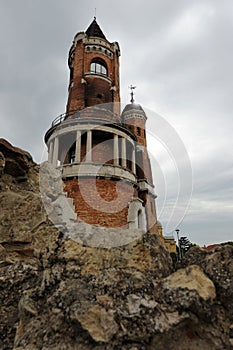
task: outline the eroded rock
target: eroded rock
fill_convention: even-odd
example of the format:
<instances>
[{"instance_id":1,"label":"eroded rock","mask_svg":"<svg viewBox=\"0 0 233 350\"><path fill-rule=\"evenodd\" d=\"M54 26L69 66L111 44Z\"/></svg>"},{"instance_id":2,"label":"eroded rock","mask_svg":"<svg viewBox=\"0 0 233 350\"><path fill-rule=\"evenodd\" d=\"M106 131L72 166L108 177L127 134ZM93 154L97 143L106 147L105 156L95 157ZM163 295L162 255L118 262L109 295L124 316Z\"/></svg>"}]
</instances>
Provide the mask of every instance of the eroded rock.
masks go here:
<instances>
[{"instance_id":1,"label":"eroded rock","mask_svg":"<svg viewBox=\"0 0 233 350\"><path fill-rule=\"evenodd\" d=\"M98 306L94 306L88 310L85 314L77 315L77 319L81 324L82 328L87 330L91 337L97 342L103 342L107 343L111 341L112 337L116 334L118 330L118 326L114 319L114 311L110 310L106 311L105 309Z\"/></svg>"},{"instance_id":2,"label":"eroded rock","mask_svg":"<svg viewBox=\"0 0 233 350\"><path fill-rule=\"evenodd\" d=\"M209 299L212 301L215 299L216 295L215 287L213 282L203 273L199 266L195 265L191 265L184 269L181 269L175 272L165 279L164 284L164 288L181 289L187 289L192 291L196 291L201 298L205 300Z\"/></svg>"}]
</instances>

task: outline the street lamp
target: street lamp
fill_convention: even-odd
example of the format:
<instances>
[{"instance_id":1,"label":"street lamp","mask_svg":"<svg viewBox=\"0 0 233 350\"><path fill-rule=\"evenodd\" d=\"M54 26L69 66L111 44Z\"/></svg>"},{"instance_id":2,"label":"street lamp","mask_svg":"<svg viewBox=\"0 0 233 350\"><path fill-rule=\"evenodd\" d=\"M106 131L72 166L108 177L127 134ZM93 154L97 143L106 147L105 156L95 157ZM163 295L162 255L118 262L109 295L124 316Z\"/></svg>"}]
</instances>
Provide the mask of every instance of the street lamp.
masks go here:
<instances>
[{"instance_id":1,"label":"street lamp","mask_svg":"<svg viewBox=\"0 0 233 350\"><path fill-rule=\"evenodd\" d=\"M177 234L178 244L178 261L181 261L182 260L181 253L180 242L179 238L179 234L180 230L178 229L175 230Z\"/></svg>"}]
</instances>

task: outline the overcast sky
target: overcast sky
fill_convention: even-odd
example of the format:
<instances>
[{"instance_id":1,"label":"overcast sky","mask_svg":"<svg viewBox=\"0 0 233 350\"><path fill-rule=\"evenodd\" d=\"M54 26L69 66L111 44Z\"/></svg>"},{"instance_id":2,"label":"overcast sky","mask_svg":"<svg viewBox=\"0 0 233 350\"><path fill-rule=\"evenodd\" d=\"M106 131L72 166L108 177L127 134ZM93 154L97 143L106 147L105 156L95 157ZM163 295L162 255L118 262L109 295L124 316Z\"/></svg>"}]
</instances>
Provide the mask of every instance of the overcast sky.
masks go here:
<instances>
[{"instance_id":1,"label":"overcast sky","mask_svg":"<svg viewBox=\"0 0 233 350\"><path fill-rule=\"evenodd\" d=\"M190 159L193 175L193 192L189 208L182 222L178 223L181 236L187 236L192 241L200 245L233 240L233 135L233 66L233 0L158 0L154 1L67 0L0 0L0 21L1 25L0 38L0 101L1 109L0 114L1 136L14 145L29 151L37 163L41 162L45 153L43 137L51 122L55 117L65 111L67 96L68 78L67 55L74 36L78 31L85 31L91 22L97 8L97 20L109 41L118 41L121 48L121 95L123 103L129 100L128 86L132 84L136 85L136 101L145 107L163 117L176 134L173 145L178 139L182 141ZM169 164L155 136L161 132L156 128L160 125L152 122L153 117L149 117L150 123L149 149L151 153L156 191L158 195L158 212L161 213L164 202L164 189L170 199L177 188L177 177ZM166 227L166 217L161 214L162 223Z\"/></svg>"}]
</instances>

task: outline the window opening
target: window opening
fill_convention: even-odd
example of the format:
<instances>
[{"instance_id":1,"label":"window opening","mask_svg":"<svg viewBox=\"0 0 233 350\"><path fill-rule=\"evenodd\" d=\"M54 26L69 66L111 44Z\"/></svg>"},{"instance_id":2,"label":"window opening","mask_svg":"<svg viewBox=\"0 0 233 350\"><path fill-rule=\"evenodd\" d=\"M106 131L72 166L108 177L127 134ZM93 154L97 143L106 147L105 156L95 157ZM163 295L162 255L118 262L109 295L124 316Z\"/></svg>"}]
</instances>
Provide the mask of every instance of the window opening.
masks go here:
<instances>
[{"instance_id":1,"label":"window opening","mask_svg":"<svg viewBox=\"0 0 233 350\"><path fill-rule=\"evenodd\" d=\"M140 209L137 214L137 228L141 229L143 225L142 224L142 213L141 209Z\"/></svg>"},{"instance_id":2,"label":"window opening","mask_svg":"<svg viewBox=\"0 0 233 350\"><path fill-rule=\"evenodd\" d=\"M70 153L70 163L74 163L75 161L75 149L72 149Z\"/></svg>"},{"instance_id":3,"label":"window opening","mask_svg":"<svg viewBox=\"0 0 233 350\"><path fill-rule=\"evenodd\" d=\"M91 63L90 68L90 72L104 75L107 75L107 69L105 65L104 61L100 60L95 60Z\"/></svg>"}]
</instances>

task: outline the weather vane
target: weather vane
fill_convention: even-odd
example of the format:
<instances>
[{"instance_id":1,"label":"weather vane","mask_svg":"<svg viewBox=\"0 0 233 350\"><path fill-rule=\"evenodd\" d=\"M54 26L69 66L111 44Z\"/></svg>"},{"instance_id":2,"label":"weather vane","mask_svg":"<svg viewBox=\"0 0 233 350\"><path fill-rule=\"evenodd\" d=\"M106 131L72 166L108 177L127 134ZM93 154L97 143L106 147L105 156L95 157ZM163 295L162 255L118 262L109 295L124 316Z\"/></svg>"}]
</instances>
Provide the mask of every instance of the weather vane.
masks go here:
<instances>
[{"instance_id":1,"label":"weather vane","mask_svg":"<svg viewBox=\"0 0 233 350\"><path fill-rule=\"evenodd\" d=\"M131 89L130 96L131 94L131 98L130 102L133 103L134 103L134 89L137 87L132 85L132 83L129 87L130 91Z\"/></svg>"},{"instance_id":2,"label":"weather vane","mask_svg":"<svg viewBox=\"0 0 233 350\"><path fill-rule=\"evenodd\" d=\"M94 19L96 19L96 12L97 12L95 7L95 14Z\"/></svg>"}]
</instances>

